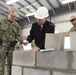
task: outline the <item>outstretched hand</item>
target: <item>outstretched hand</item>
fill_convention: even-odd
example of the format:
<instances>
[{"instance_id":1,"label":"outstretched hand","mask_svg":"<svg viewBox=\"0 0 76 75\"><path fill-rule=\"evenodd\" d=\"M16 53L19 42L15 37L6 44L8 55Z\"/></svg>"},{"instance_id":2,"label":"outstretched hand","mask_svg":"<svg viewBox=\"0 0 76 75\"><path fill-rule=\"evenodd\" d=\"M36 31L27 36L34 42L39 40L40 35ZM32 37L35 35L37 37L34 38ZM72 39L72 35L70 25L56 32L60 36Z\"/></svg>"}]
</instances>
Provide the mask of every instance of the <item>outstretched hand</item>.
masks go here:
<instances>
[{"instance_id":1,"label":"outstretched hand","mask_svg":"<svg viewBox=\"0 0 76 75\"><path fill-rule=\"evenodd\" d=\"M38 47L33 47L32 50L35 51L39 51L41 49Z\"/></svg>"},{"instance_id":2,"label":"outstretched hand","mask_svg":"<svg viewBox=\"0 0 76 75\"><path fill-rule=\"evenodd\" d=\"M23 44L26 46L27 46L29 42L27 40L23 40Z\"/></svg>"}]
</instances>

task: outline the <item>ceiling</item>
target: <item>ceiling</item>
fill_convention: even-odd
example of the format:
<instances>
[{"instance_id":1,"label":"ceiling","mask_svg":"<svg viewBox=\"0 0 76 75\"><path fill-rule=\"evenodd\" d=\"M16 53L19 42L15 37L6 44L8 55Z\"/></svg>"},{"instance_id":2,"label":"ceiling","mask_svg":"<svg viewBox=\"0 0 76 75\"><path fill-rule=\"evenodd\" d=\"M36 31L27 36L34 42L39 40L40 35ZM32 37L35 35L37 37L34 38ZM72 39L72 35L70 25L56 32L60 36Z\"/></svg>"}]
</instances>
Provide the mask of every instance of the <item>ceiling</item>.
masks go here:
<instances>
[{"instance_id":1,"label":"ceiling","mask_svg":"<svg viewBox=\"0 0 76 75\"><path fill-rule=\"evenodd\" d=\"M8 8L11 6L14 5L14 6L17 6L19 10L19 17L16 18L16 20L20 20L21 19L27 18L26 14L35 12L37 9L38 8L42 6L44 6L48 8L48 10L52 10L54 14L54 16L56 14L55 11L56 11L56 9L58 9L58 8L64 8L66 5L64 5L61 3L62 2L62 0L19 0L18 2L14 3L13 4L9 5L6 4L6 1L8 1L8 0L0 0L0 17L7 17L7 10L8 10ZM70 6L71 4L69 3L69 4L67 4L68 7L70 11L71 10ZM75 2L73 2L74 7L75 6ZM76 8L76 7L75 8Z\"/></svg>"}]
</instances>

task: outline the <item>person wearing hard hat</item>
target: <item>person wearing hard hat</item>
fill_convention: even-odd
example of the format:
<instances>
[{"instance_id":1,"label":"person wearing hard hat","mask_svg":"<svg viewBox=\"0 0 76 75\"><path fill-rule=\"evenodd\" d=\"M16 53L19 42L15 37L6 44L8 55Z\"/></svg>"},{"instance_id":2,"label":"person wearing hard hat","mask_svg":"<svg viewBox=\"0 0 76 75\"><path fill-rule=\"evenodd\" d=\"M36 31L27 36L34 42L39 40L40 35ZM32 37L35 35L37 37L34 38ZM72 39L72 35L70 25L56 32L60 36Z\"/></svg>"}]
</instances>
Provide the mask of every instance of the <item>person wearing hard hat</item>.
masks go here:
<instances>
[{"instance_id":1,"label":"person wearing hard hat","mask_svg":"<svg viewBox=\"0 0 76 75\"><path fill-rule=\"evenodd\" d=\"M38 20L36 22L32 24L32 27L30 31L30 34L27 39L27 42L24 42L26 46L26 44L32 42L32 40L35 40L36 47L33 48L34 51L37 51L41 49L45 49L44 45L45 41L45 37L46 33L54 33L55 27L56 26L52 23L48 21L47 20L47 19L49 15L48 9L46 7L42 7L38 8L38 9L35 14L34 17Z\"/></svg>"},{"instance_id":2,"label":"person wearing hard hat","mask_svg":"<svg viewBox=\"0 0 76 75\"><path fill-rule=\"evenodd\" d=\"M11 75L11 72L12 68L11 70L12 66L12 61L13 53L15 46L20 38L21 31L21 27L19 25L15 20L15 17L18 16L18 11L17 7L13 6L9 8L8 13L8 17L6 18L0 19L0 75L4 75L4 74L5 60L7 56L7 75Z\"/></svg>"},{"instance_id":3,"label":"person wearing hard hat","mask_svg":"<svg viewBox=\"0 0 76 75\"><path fill-rule=\"evenodd\" d=\"M76 32L76 15L75 17L74 15L70 17L70 22L71 22L73 26L70 30L69 32Z\"/></svg>"}]
</instances>

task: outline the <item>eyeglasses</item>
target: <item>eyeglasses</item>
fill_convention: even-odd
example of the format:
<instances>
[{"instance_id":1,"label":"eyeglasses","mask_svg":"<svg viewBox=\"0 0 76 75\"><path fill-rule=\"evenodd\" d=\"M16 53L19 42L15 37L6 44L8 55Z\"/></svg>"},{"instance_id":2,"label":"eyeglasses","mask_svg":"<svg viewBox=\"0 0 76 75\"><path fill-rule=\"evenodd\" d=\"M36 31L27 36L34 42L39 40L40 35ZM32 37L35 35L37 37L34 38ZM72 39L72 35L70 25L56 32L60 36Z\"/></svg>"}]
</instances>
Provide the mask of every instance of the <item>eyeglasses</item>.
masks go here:
<instances>
[{"instance_id":1,"label":"eyeglasses","mask_svg":"<svg viewBox=\"0 0 76 75\"><path fill-rule=\"evenodd\" d=\"M71 22L75 20L76 20L76 18L70 20Z\"/></svg>"}]
</instances>

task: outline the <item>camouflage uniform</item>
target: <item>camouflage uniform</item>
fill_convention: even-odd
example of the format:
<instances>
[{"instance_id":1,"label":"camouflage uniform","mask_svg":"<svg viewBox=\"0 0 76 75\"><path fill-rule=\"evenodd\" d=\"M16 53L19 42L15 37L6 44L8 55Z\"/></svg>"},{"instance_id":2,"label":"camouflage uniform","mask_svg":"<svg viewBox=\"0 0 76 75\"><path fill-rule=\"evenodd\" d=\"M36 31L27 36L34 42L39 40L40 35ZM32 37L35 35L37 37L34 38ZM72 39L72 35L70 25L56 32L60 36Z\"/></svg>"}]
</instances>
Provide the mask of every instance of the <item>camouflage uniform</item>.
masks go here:
<instances>
[{"instance_id":1,"label":"camouflage uniform","mask_svg":"<svg viewBox=\"0 0 76 75\"><path fill-rule=\"evenodd\" d=\"M69 32L76 32L76 29L73 27L72 27Z\"/></svg>"},{"instance_id":2,"label":"camouflage uniform","mask_svg":"<svg viewBox=\"0 0 76 75\"><path fill-rule=\"evenodd\" d=\"M2 19L0 19L0 37L3 41L5 43L9 43L10 45L11 41L18 40L20 39L20 35L21 29L17 22L13 21L10 21L6 18ZM12 64L12 60L14 48L7 46L9 47L1 45L0 46L0 75L4 75L4 74L5 60L7 56L7 71L8 75L11 75L11 72L12 68L11 70Z\"/></svg>"}]
</instances>

